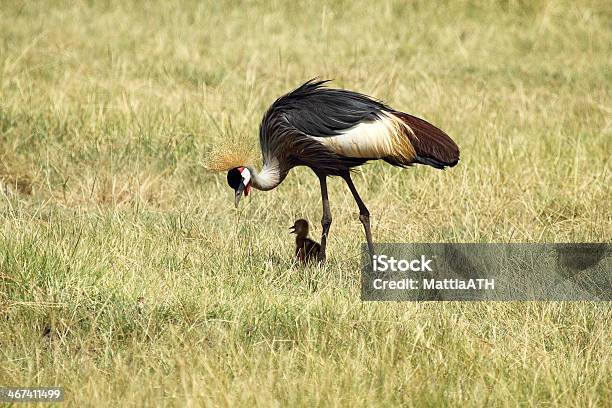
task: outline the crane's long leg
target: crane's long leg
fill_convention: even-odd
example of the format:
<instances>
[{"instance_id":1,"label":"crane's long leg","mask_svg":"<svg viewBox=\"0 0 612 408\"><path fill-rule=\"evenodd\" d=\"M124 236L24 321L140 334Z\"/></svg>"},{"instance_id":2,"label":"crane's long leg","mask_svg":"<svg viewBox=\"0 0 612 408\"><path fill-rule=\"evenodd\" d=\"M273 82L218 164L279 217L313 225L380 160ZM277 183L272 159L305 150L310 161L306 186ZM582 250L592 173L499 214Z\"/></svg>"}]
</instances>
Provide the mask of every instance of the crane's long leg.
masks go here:
<instances>
[{"instance_id":1,"label":"crane's long leg","mask_svg":"<svg viewBox=\"0 0 612 408\"><path fill-rule=\"evenodd\" d=\"M322 228L321 246L318 258L319 262L324 262L326 258L326 243L329 231L332 221L331 210L330 212L329 204L327 188L326 175L318 175L320 181L322 200L323 213L321 222Z\"/></svg>"},{"instance_id":2,"label":"crane's long leg","mask_svg":"<svg viewBox=\"0 0 612 408\"><path fill-rule=\"evenodd\" d=\"M372 240L371 230L370 223L370 215L369 211L360 197L353 182L349 173L343 177L348 185L351 192L359 208L360 214L359 218L362 223L364 227L369 252L371 258L374 253L374 248Z\"/></svg>"}]
</instances>

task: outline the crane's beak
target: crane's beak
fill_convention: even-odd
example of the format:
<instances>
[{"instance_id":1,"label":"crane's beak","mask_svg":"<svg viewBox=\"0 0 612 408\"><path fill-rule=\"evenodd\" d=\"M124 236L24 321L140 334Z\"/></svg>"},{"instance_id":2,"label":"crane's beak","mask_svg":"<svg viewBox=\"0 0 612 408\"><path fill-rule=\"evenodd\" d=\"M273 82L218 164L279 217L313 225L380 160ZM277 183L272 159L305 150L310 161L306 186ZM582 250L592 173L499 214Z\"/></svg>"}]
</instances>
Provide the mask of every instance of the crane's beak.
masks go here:
<instances>
[{"instance_id":1,"label":"crane's beak","mask_svg":"<svg viewBox=\"0 0 612 408\"><path fill-rule=\"evenodd\" d=\"M240 184L236 190L235 191L235 207L238 208L239 202L244 191L245 187L243 183L240 183Z\"/></svg>"},{"instance_id":2,"label":"crane's beak","mask_svg":"<svg viewBox=\"0 0 612 408\"><path fill-rule=\"evenodd\" d=\"M289 228L291 234L292 234L296 233L295 228L296 228L295 225L293 226L291 226L290 229Z\"/></svg>"}]
</instances>

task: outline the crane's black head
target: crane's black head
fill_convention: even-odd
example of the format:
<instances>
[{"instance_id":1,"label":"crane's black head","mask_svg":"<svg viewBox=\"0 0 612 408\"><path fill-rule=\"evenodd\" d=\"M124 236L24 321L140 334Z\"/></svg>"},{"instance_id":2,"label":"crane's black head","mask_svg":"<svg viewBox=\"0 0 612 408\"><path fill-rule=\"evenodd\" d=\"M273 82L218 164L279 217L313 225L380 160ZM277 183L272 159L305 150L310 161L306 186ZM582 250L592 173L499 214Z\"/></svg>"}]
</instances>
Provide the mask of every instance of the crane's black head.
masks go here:
<instances>
[{"instance_id":1,"label":"crane's black head","mask_svg":"<svg viewBox=\"0 0 612 408\"><path fill-rule=\"evenodd\" d=\"M227 180L228 184L231 188L235 190L235 206L238 207L239 202L242 195L248 196L251 188L251 175L249 170L245 167L237 167L229 170L227 174Z\"/></svg>"}]
</instances>

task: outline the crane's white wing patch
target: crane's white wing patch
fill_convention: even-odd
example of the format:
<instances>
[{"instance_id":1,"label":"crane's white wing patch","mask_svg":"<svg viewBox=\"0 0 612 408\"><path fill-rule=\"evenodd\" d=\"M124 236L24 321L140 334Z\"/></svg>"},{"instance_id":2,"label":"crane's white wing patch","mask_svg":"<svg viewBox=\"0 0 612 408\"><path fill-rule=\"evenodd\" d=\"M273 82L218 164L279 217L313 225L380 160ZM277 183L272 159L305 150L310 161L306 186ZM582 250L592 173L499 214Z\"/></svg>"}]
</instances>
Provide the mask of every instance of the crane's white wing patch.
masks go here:
<instances>
[{"instance_id":1,"label":"crane's white wing patch","mask_svg":"<svg viewBox=\"0 0 612 408\"><path fill-rule=\"evenodd\" d=\"M410 162L416 155L414 148L410 142L409 134L414 135L413 130L395 116L389 113L383 113L378 120L367 123L362 123L345 130L339 135L327 137L312 137L336 153L345 157L378 159L390 157Z\"/></svg>"}]
</instances>

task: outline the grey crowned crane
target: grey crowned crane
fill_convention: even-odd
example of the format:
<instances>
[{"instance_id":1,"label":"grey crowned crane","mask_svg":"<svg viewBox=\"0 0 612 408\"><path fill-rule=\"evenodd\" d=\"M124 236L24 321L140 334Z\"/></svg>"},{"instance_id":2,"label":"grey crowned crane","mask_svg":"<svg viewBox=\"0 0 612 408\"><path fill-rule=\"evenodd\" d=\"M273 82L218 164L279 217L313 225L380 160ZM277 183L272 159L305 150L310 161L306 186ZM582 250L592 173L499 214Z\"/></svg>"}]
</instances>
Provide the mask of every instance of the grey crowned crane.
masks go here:
<instances>
[{"instance_id":1,"label":"grey crowned crane","mask_svg":"<svg viewBox=\"0 0 612 408\"><path fill-rule=\"evenodd\" d=\"M263 164L262 170L258 172L253 166L244 165L232 168L227 172L227 183L235 190L235 204L237 208L242 195L248 195L251 187L265 191L273 189L281 183L294 166L306 166L313 170L320 182L323 209L321 246L318 259L323 262L326 257L326 243L332 221L328 197L327 176L339 176L345 180L357 204L370 253L374 253L370 223L370 213L359 195L351 177L351 169L372 160L381 159L392 165L402 167L418 164L426 165L439 169L455 166L459 159L459 148L446 133L424 120L396 110L366 95L346 90L325 87L326 80L311 80L276 100L266 112L261 123L259 135Z\"/></svg>"}]
</instances>

